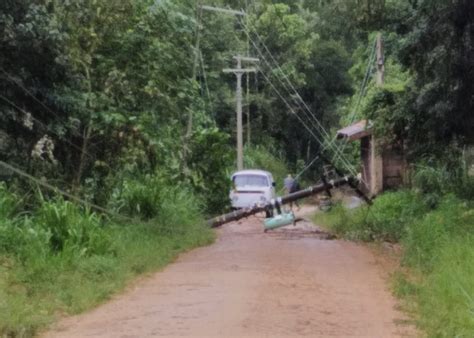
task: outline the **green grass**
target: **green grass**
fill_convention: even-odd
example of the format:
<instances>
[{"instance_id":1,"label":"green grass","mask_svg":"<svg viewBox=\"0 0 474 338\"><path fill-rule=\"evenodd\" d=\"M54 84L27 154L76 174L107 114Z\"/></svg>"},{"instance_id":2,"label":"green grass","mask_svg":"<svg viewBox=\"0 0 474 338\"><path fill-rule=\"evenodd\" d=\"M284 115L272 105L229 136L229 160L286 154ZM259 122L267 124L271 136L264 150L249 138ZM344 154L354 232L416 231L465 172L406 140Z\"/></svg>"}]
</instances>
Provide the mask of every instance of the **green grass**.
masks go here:
<instances>
[{"instance_id":1,"label":"green grass","mask_svg":"<svg viewBox=\"0 0 474 338\"><path fill-rule=\"evenodd\" d=\"M137 276L158 270L168 264L181 252L200 246L210 244L214 238L214 232L205 226L193 196L175 189L167 190L167 201L161 204L158 215L153 219L119 224L61 199L42 202L38 209L27 216L13 216L0 219L0 336L11 337L29 337L46 327L60 315L80 313L103 302L122 289Z\"/></svg>"},{"instance_id":2,"label":"green grass","mask_svg":"<svg viewBox=\"0 0 474 338\"><path fill-rule=\"evenodd\" d=\"M403 246L402 270L394 276L394 293L405 302L405 307L414 317L419 328L429 337L472 337L474 333L474 209L471 204L452 195L447 195L437 200L436 207L432 209L431 197L406 191L388 193L376 199L373 207L369 210L365 207L354 210L348 210L338 204L330 213L315 215L315 221L326 226L344 238L367 241L380 240L399 241Z\"/></svg>"}]
</instances>

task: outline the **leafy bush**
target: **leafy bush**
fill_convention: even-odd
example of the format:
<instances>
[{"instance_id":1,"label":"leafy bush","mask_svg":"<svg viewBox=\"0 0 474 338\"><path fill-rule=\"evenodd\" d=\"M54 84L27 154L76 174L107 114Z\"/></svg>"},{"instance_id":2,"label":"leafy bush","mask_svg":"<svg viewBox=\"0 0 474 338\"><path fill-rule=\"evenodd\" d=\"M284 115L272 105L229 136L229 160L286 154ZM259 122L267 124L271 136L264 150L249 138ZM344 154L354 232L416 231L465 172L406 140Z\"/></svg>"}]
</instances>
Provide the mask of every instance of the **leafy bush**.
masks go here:
<instances>
[{"instance_id":1,"label":"leafy bush","mask_svg":"<svg viewBox=\"0 0 474 338\"><path fill-rule=\"evenodd\" d=\"M232 163L233 153L233 149L229 145L229 136L215 128L201 130L193 135L191 146L191 155L188 160L188 172L185 173L185 179L182 181L187 183L197 195L203 198L204 202L202 206L206 214L213 215L220 213L228 207L230 202L228 197L229 189L231 185L228 169Z\"/></svg>"},{"instance_id":2,"label":"leafy bush","mask_svg":"<svg viewBox=\"0 0 474 338\"><path fill-rule=\"evenodd\" d=\"M162 202L159 207L159 213L157 217L157 222L160 224L168 227L181 228L196 224L202 224L202 211L203 203L195 196L193 192L187 189L176 187L166 187L161 192L161 200Z\"/></svg>"},{"instance_id":3,"label":"leafy bush","mask_svg":"<svg viewBox=\"0 0 474 338\"><path fill-rule=\"evenodd\" d=\"M23 219L19 218L12 220L5 220L0 226L0 253L15 255L23 260L27 257L40 256L50 252L50 242L51 234L37 226L35 226L31 218L24 217Z\"/></svg>"},{"instance_id":4,"label":"leafy bush","mask_svg":"<svg viewBox=\"0 0 474 338\"><path fill-rule=\"evenodd\" d=\"M429 160L425 163L421 165L417 165L413 177L413 181L414 187L425 195L425 199L429 202L432 207L435 207L437 203L442 196L451 193L455 193L459 198L474 200L474 177L469 176L466 163L461 156L456 156L442 164L433 160Z\"/></svg>"},{"instance_id":5,"label":"leafy bush","mask_svg":"<svg viewBox=\"0 0 474 338\"><path fill-rule=\"evenodd\" d=\"M369 209L366 221L366 225L371 231L373 238L394 242L398 241L405 235L407 228L414 219L423 216L428 210L420 195L410 191L398 191L396 192L389 192L380 196L374 201L374 205Z\"/></svg>"},{"instance_id":6,"label":"leafy bush","mask_svg":"<svg viewBox=\"0 0 474 338\"><path fill-rule=\"evenodd\" d=\"M57 313L79 313L107 299L118 290L122 289L130 279L139 274L154 270L172 261L179 252L211 243L213 239L213 232L207 227L203 225L200 206L193 194L178 188L161 188L159 197L165 201L159 205L157 218L145 224L114 224L101 218L88 210L84 210L64 200L44 201L31 217L23 216L0 223L0 336L33 336L37 330L51 322Z\"/></svg>"}]
</instances>

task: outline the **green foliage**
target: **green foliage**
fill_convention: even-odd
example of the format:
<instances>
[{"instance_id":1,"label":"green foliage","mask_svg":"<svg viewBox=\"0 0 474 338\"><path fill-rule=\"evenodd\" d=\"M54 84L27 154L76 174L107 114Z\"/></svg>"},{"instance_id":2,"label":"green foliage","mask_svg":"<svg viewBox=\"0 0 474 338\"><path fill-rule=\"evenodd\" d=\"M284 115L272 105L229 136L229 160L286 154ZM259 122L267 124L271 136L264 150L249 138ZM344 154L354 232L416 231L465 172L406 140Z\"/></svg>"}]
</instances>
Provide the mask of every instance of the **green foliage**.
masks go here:
<instances>
[{"instance_id":1,"label":"green foliage","mask_svg":"<svg viewBox=\"0 0 474 338\"><path fill-rule=\"evenodd\" d=\"M474 178L469 175L467 166L464 158L457 153L457 150L454 146L449 154L450 147L447 149L442 161L438 160L429 160L416 166L413 176L413 186L424 194L426 199L429 200L431 205L435 206L438 200L445 194L453 193L461 198L470 200L474 199Z\"/></svg>"},{"instance_id":2,"label":"green foliage","mask_svg":"<svg viewBox=\"0 0 474 338\"><path fill-rule=\"evenodd\" d=\"M471 139L471 131L474 122L472 116L472 101L466 99L473 91L472 76L473 72L468 55L472 54L474 47L472 39L468 38L473 32L472 24L473 2L466 0L458 0L454 1L442 0L430 1L417 1L408 22L412 25L412 30L403 40L403 46L399 55L402 63L410 69L415 75L414 82L410 89L407 102L408 109L407 114L413 122L410 126L409 136L413 143L428 144L434 147L448 143L454 139Z\"/></svg>"},{"instance_id":3,"label":"green foliage","mask_svg":"<svg viewBox=\"0 0 474 338\"><path fill-rule=\"evenodd\" d=\"M162 202L160 205L160 211L157 218L158 223L161 224L172 231L186 231L186 229L195 225L203 223L203 205L193 192L189 189L184 189L177 187L168 187L162 190L161 195Z\"/></svg>"},{"instance_id":4,"label":"green foliage","mask_svg":"<svg viewBox=\"0 0 474 338\"><path fill-rule=\"evenodd\" d=\"M327 225L337 233L351 239L367 241L374 240L378 240L396 242L403 238L408 230L406 226L429 210L420 195L410 191L398 191L386 193L375 200L373 206L369 208L367 207L350 210L339 204L334 207L330 213L316 214L316 221L321 222Z\"/></svg>"},{"instance_id":5,"label":"green foliage","mask_svg":"<svg viewBox=\"0 0 474 338\"><path fill-rule=\"evenodd\" d=\"M376 199L373 206L369 212L366 219L366 223L372 233L373 238L393 242L397 242L404 237L407 230L407 226L415 219L426 213L428 209L423 200L418 194L410 191L398 191L396 192L390 192L383 195Z\"/></svg>"},{"instance_id":6,"label":"green foliage","mask_svg":"<svg viewBox=\"0 0 474 338\"><path fill-rule=\"evenodd\" d=\"M56 252L70 250L85 255L104 254L109 250L110 244L109 239L102 229L101 220L99 216L89 210L82 210L77 206L70 202L59 199L52 202L44 202L36 213L34 221L42 230L49 234L51 251Z\"/></svg>"},{"instance_id":7,"label":"green foliage","mask_svg":"<svg viewBox=\"0 0 474 338\"><path fill-rule=\"evenodd\" d=\"M223 211L229 205L228 193L230 186L230 179L227 169L232 162L233 156L233 149L228 145L229 137L225 134L216 128L204 129L194 134L190 145L191 151L191 155L188 161L188 170L185 174L185 181L189 181L190 185L197 195L203 198L204 202L202 206L208 215L214 215ZM197 202L196 205L201 205Z\"/></svg>"},{"instance_id":8,"label":"green foliage","mask_svg":"<svg viewBox=\"0 0 474 338\"><path fill-rule=\"evenodd\" d=\"M167 196L167 201L161 204L158 217L146 223L116 224L106 220L87 210L83 210L69 202L58 199L51 202L45 201L31 216L19 216L2 220L0 227L0 335L11 336L32 336L51 322L57 316L66 313L71 314L81 312L102 302L121 289L135 276L158 269L171 261L179 252L211 243L213 239L213 232L203 225L201 213L193 195L176 188L163 188L160 193Z\"/></svg>"},{"instance_id":9,"label":"green foliage","mask_svg":"<svg viewBox=\"0 0 474 338\"><path fill-rule=\"evenodd\" d=\"M411 265L423 270L430 271L436 264L438 260L438 250L448 240L465 237L465 235L474 233L474 229L472 226L474 223L474 213L472 207L453 196L447 196L441 200L437 209L422 217L408 225L408 231L402 240L406 249L406 262Z\"/></svg>"},{"instance_id":10,"label":"green foliage","mask_svg":"<svg viewBox=\"0 0 474 338\"><path fill-rule=\"evenodd\" d=\"M474 267L472 263L474 259L474 238L472 234L461 238L457 236L453 239L448 240L436 249L437 260L433 270L423 282L417 298L421 315L419 324L430 337L470 337L474 331Z\"/></svg>"}]
</instances>

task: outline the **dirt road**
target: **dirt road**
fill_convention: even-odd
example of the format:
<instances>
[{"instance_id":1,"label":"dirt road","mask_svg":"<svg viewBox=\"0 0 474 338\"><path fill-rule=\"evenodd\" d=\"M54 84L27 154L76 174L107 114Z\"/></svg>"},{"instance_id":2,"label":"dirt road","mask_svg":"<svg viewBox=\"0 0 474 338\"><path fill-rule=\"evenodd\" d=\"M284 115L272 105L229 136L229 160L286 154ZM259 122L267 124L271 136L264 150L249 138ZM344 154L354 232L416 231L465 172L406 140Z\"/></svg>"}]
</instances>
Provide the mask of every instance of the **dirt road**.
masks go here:
<instances>
[{"instance_id":1,"label":"dirt road","mask_svg":"<svg viewBox=\"0 0 474 338\"><path fill-rule=\"evenodd\" d=\"M349 242L327 239L325 234L318 231L308 223L302 222L296 227L288 227L264 234L260 219L255 218L224 226L218 230L219 236L215 245L198 249L183 255L175 262L160 272L144 280L122 295L91 312L64 320L46 337L148 337L152 336L249 337L305 336L320 337L398 337L406 335L410 328L396 324L404 319L402 314L396 311L396 303L388 289L386 277L375 257L367 248Z\"/></svg>"}]
</instances>

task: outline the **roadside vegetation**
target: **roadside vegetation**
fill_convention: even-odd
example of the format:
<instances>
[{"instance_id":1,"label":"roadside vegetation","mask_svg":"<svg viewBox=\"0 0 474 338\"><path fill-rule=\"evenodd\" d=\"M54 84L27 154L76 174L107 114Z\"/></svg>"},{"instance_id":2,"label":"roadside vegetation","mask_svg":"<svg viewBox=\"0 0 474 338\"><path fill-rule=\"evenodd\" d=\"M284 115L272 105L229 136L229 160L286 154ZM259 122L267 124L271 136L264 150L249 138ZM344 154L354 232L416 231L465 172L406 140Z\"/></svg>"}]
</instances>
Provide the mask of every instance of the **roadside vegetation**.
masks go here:
<instances>
[{"instance_id":1,"label":"roadside vegetation","mask_svg":"<svg viewBox=\"0 0 474 338\"><path fill-rule=\"evenodd\" d=\"M421 167L415 175L413 189L386 193L375 199L373 206L349 210L340 204L336 205L331 212L316 214L315 219L318 224L323 224L344 238L362 241L387 241L401 244L403 251L400 271L394 277L394 289L396 294L403 299L405 309L413 315L419 327L430 337L470 337L474 331L474 264L474 204L472 200L474 179L464 175L460 176L451 171L449 175L445 168Z\"/></svg>"},{"instance_id":2,"label":"roadside vegetation","mask_svg":"<svg viewBox=\"0 0 474 338\"><path fill-rule=\"evenodd\" d=\"M23 337L32 336L59 316L78 313L90 308L108 299L111 295L124 288L135 276L157 270L173 260L181 252L213 242L213 232L205 226L198 205L192 195L178 191L167 191L168 202L160 205L160 210L146 221L138 219L113 219L77 206L60 198L48 201L39 201L33 209L26 213L21 211L20 198L0 184L0 202L2 207L0 217L0 335L7 337ZM131 209L138 209L146 206L135 199L146 197L135 195L124 200Z\"/></svg>"},{"instance_id":3,"label":"roadside vegetation","mask_svg":"<svg viewBox=\"0 0 474 338\"><path fill-rule=\"evenodd\" d=\"M405 144L407 161L416 165L417 190L388 194L375 201L378 208L350 212L338 207L328 216L334 230L352 239L400 241L406 248L405 264L423 272L424 280L439 285L464 270L465 259L446 267L450 274L441 276L441 260L468 255L470 237L469 216L474 184L456 157L474 143L473 70L473 0L307 0L209 1L215 7L245 8L247 19L201 9L197 0L4 0L0 2L0 224L0 335L29 336L61 313L75 313L101 302L135 275L161 267L179 252L212 241L212 234L200 226L203 219L228 211L229 176L235 168L235 76L223 73L223 69L234 67L237 53L260 58L258 65L245 62L245 67L259 69L242 80L246 167L272 171L279 191L286 173L297 174L311 162L300 181L301 185L318 181L325 169L322 154L346 174L358 172L359 147L355 143L346 147L334 137L334 131L362 119L369 119L381 144ZM384 41L385 84L376 86L375 38L380 33ZM464 294L456 306L465 306L474 295L460 275L451 292ZM419 322L431 333L440 322L424 316ZM415 290L418 298L429 287L407 284L406 290ZM445 329L464 327L453 319ZM419 309L435 305L418 299ZM429 223L440 224L435 232L426 229ZM465 225L455 229L454 222Z\"/></svg>"}]
</instances>

